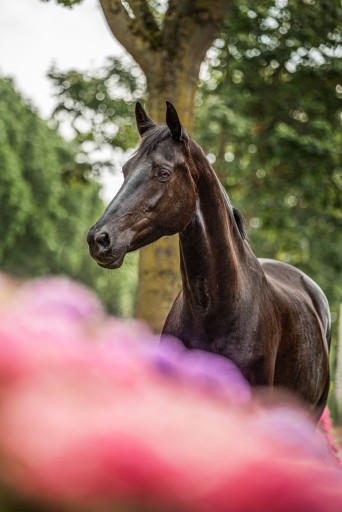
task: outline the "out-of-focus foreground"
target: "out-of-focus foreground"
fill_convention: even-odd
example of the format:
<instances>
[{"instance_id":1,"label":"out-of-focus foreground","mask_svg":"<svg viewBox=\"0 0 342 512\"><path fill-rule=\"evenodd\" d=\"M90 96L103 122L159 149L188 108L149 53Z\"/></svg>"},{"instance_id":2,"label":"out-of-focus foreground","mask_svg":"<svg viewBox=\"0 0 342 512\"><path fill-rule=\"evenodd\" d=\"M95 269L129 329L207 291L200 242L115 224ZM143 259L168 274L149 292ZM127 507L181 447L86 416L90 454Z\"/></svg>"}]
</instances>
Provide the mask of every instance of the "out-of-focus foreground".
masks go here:
<instances>
[{"instance_id":1,"label":"out-of-focus foreground","mask_svg":"<svg viewBox=\"0 0 342 512\"><path fill-rule=\"evenodd\" d=\"M121 511L225 511L338 512L342 509L342 470L322 433L317 431L297 406L254 396L239 372L229 361L207 353L183 350L174 339L159 349L155 337L139 323L124 323L105 314L96 298L82 286L66 279L50 278L21 285L0 275L0 502L2 511L34 510Z\"/></svg>"}]
</instances>

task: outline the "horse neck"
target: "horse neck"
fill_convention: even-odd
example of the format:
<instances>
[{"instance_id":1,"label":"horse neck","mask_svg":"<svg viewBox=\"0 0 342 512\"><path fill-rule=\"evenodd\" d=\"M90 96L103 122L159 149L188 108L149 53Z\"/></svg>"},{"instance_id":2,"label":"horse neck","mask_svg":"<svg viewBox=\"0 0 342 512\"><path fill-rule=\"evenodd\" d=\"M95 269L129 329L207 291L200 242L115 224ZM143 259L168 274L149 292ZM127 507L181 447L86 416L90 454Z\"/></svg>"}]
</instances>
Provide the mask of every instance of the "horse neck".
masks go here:
<instances>
[{"instance_id":1,"label":"horse neck","mask_svg":"<svg viewBox=\"0 0 342 512\"><path fill-rule=\"evenodd\" d=\"M183 285L183 294L192 303L205 309L209 307L217 308L224 302L227 307L227 299L236 302L241 294L244 279L251 267L258 267L257 259L250 250L248 245L241 235L237 226L229 200L212 168L203 154L197 155L193 162L196 167L198 197L195 213L190 223L184 231L180 233L181 272Z\"/></svg>"}]
</instances>

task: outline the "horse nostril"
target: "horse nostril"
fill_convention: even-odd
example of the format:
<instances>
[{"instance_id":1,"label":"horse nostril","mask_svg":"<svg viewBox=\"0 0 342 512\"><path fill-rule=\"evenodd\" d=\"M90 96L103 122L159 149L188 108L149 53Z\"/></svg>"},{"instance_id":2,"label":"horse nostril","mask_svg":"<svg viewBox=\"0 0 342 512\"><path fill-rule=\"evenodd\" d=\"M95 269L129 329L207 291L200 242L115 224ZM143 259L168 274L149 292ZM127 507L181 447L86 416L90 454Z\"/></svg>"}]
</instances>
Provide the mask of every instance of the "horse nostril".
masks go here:
<instances>
[{"instance_id":1,"label":"horse nostril","mask_svg":"<svg viewBox=\"0 0 342 512\"><path fill-rule=\"evenodd\" d=\"M108 248L110 244L110 242L109 235L105 232L101 232L95 236L95 242L104 249Z\"/></svg>"}]
</instances>

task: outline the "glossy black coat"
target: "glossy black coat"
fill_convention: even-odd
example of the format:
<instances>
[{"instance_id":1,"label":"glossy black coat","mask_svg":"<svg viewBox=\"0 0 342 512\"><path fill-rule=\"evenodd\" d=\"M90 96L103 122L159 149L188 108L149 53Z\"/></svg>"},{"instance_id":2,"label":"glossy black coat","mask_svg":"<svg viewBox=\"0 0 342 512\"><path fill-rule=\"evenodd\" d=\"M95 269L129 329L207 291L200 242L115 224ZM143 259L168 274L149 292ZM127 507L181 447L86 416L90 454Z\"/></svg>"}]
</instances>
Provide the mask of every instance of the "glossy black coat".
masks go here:
<instances>
[{"instance_id":1,"label":"glossy black coat","mask_svg":"<svg viewBox=\"0 0 342 512\"><path fill-rule=\"evenodd\" d=\"M136 121L142 139L139 148L124 166L124 184L98 221L89 231L88 240L91 255L102 267L114 269L121 265L126 253L147 245L163 236L179 233L182 288L169 313L163 331L180 339L186 347L207 350L229 358L236 364L252 385L280 386L292 391L306 402L314 418L318 420L325 406L329 388L329 368L330 318L328 302L322 290L306 274L291 266L277 261L257 259L248 245L239 215L231 206L229 199L200 147L186 134L172 105L167 101L166 126L156 126L138 102L136 109Z\"/></svg>"}]
</instances>

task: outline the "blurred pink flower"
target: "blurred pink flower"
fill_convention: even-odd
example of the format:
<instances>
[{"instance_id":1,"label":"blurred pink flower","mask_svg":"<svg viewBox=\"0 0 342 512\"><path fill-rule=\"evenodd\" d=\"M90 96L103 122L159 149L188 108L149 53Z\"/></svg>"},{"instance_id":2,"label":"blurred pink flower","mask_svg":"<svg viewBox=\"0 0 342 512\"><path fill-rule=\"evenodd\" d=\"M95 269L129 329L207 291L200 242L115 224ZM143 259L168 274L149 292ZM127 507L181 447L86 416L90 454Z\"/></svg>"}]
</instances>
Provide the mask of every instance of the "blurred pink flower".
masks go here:
<instances>
[{"instance_id":1,"label":"blurred pink flower","mask_svg":"<svg viewBox=\"0 0 342 512\"><path fill-rule=\"evenodd\" d=\"M2 311L0 321L0 485L27 500L60 510L110 511L255 512L342 512L342 471L334 463L325 440L316 435L313 425L299 410L283 406L265 406L253 400L248 385L232 363L211 354L187 351L173 339L156 349L156 338L138 323L127 323L106 317L95 298L80 286L58 278L25 285Z\"/></svg>"}]
</instances>

